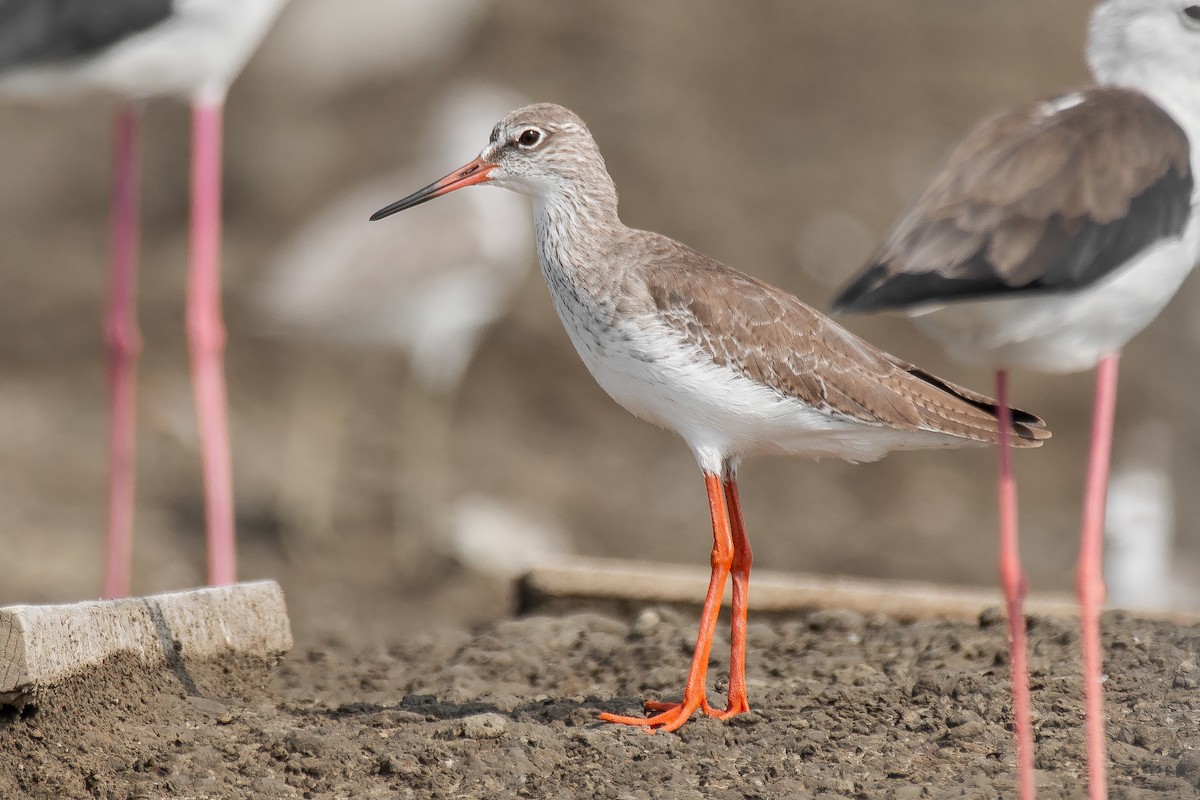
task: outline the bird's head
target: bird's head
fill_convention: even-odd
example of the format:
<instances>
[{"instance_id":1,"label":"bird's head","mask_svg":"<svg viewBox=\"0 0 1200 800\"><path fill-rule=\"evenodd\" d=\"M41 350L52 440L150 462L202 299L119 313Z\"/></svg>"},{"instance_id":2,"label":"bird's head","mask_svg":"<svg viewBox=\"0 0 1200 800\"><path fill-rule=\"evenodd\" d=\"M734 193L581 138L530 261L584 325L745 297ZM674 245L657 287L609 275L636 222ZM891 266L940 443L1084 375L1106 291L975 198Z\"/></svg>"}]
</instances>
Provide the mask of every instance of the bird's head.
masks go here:
<instances>
[{"instance_id":1,"label":"bird's head","mask_svg":"<svg viewBox=\"0 0 1200 800\"><path fill-rule=\"evenodd\" d=\"M1200 94L1200 2L1185 0L1103 0L1094 8L1091 18L1087 51L1088 62L1095 77L1101 82L1130 86L1154 95L1160 86L1169 92L1172 84L1180 84L1179 89L1190 95Z\"/></svg>"},{"instance_id":2,"label":"bird's head","mask_svg":"<svg viewBox=\"0 0 1200 800\"><path fill-rule=\"evenodd\" d=\"M467 186L488 183L533 197L544 197L599 183L611 185L602 157L585 123L573 112L556 104L542 103L526 106L509 113L494 126L487 144L475 159L439 180L375 213L370 219L376 220Z\"/></svg>"}]
</instances>

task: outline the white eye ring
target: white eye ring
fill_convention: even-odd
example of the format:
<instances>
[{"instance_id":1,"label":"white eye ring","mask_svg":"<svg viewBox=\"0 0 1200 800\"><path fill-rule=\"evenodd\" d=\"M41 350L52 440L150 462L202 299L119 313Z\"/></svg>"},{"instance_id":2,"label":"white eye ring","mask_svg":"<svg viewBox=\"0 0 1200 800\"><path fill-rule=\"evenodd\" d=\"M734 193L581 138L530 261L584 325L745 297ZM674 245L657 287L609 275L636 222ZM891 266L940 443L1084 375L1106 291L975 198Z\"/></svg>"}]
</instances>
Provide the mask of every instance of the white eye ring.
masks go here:
<instances>
[{"instance_id":1,"label":"white eye ring","mask_svg":"<svg viewBox=\"0 0 1200 800\"><path fill-rule=\"evenodd\" d=\"M525 148L531 148L539 144L544 138L543 132L535 128L528 128L521 132L516 139L518 146Z\"/></svg>"},{"instance_id":2,"label":"white eye ring","mask_svg":"<svg viewBox=\"0 0 1200 800\"><path fill-rule=\"evenodd\" d=\"M1181 20L1184 26L1193 30L1200 30L1200 5L1192 4L1181 9Z\"/></svg>"}]
</instances>

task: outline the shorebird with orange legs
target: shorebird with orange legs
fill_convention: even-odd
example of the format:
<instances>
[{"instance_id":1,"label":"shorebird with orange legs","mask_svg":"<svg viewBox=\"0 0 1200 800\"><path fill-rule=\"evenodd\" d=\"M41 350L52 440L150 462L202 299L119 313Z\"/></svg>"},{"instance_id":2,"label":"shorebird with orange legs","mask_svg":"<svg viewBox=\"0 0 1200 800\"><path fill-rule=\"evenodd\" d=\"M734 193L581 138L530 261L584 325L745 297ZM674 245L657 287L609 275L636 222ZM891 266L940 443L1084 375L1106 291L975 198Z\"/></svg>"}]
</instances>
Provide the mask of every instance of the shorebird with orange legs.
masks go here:
<instances>
[{"instance_id":1,"label":"shorebird with orange legs","mask_svg":"<svg viewBox=\"0 0 1200 800\"><path fill-rule=\"evenodd\" d=\"M1105 594L1101 564L1105 507L1120 350L1158 315L1200 258L1200 218L1195 177L1200 160L1200 5L1176 0L1104 0L1092 12L1087 57L1099 85L1019 106L985 121L954 149L915 202L902 216L870 264L837 296L834 311L902 310L960 361L994 367L1002 422L1007 411L1008 371L1017 366L1054 374L1097 368L1094 416L1076 581L1081 611L1090 800L1107 797L1099 613ZM1021 798L1033 798L1033 742L1022 600L1027 586L1018 553L1016 490L1006 439L1000 439L1000 565L1010 627L1011 665Z\"/></svg>"},{"instance_id":2,"label":"shorebird with orange legs","mask_svg":"<svg viewBox=\"0 0 1200 800\"><path fill-rule=\"evenodd\" d=\"M691 449L704 476L712 524L711 577L689 672L680 702L648 702L652 717L601 715L607 721L669 731L679 729L697 710L722 719L749 710L745 676L745 642L751 551L742 517L736 474L744 456L792 454L873 462L892 450L991 444L1003 437L1017 447L1038 447L1050 434L1038 417L1016 410L1008 430L999 433L994 400L945 381L873 347L787 293L715 261L667 237L626 227L618 217L616 189L590 131L578 116L559 105L536 104L511 112L497 124L479 156L458 170L372 215L374 221L470 185L491 184L532 197L539 260L555 307L579 355L602 388L633 415L679 434ZM706 674L723 591L730 578L733 585L729 692L724 710L707 700Z\"/></svg>"}]
</instances>

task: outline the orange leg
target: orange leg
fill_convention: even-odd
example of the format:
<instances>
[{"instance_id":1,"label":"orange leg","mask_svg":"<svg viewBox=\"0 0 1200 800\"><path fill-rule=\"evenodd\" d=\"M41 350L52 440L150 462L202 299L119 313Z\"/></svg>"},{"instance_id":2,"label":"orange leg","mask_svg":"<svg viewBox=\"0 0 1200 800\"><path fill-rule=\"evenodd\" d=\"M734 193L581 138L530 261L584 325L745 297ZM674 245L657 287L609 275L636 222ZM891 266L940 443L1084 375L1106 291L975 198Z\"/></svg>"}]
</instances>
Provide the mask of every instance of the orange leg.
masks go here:
<instances>
[{"instance_id":1,"label":"orange leg","mask_svg":"<svg viewBox=\"0 0 1200 800\"><path fill-rule=\"evenodd\" d=\"M727 706L723 711L711 706L706 699L702 701L701 709L706 715L723 720L750 710L745 684L745 641L748 610L748 589L752 552L745 530L736 481L736 468L727 464L723 476L725 501L730 522L733 544L733 558L730 571L732 584L731 649ZM645 704L650 710L669 710L674 704L650 701Z\"/></svg>"},{"instance_id":2,"label":"orange leg","mask_svg":"<svg viewBox=\"0 0 1200 800\"><path fill-rule=\"evenodd\" d=\"M750 710L746 689L745 675L746 629L748 609L748 592L752 553L745 529L737 486L735 467L727 464L724 477L724 489L733 538L733 559L731 567L732 592L731 647L727 708L723 711L714 711L705 703L705 713L724 719Z\"/></svg>"},{"instance_id":3,"label":"orange leg","mask_svg":"<svg viewBox=\"0 0 1200 800\"><path fill-rule=\"evenodd\" d=\"M651 709L666 708L661 713L646 718L614 715L607 712L598 716L603 721L674 731L683 725L696 710L707 707L705 681L713 639L725 586L734 558L733 538L720 475L705 472L705 478L713 529L714 543L711 556L711 577L703 609L696 643L682 699L678 704L646 704Z\"/></svg>"}]
</instances>

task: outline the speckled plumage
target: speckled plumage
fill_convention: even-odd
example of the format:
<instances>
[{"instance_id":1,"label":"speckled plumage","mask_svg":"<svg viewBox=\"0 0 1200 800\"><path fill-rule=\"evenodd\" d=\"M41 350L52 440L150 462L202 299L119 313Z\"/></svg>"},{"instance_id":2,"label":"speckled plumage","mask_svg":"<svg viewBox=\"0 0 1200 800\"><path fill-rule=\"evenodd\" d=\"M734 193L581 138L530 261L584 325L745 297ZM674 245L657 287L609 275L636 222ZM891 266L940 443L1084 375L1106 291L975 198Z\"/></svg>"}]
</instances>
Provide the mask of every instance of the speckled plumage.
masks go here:
<instances>
[{"instance_id":1,"label":"speckled plumage","mask_svg":"<svg viewBox=\"0 0 1200 800\"><path fill-rule=\"evenodd\" d=\"M703 472L713 527L712 571L688 678L680 703L647 703L657 713L649 718L602 714L605 721L671 731L680 728L696 710L724 719L749 710L744 669L748 587L752 557L738 498L736 469L744 456L772 453L874 460L891 450L993 442L1001 439L992 400L944 382L872 347L786 293L725 266L663 236L626 227L618 218L616 190L589 130L575 114L555 104L538 104L513 111L497 124L480 156L457 171L372 215L375 220L467 186L488 182L532 197L540 263L556 309L580 357L602 388L632 414L678 433L691 448ZM725 580L732 581L731 649L727 707L720 711L708 702L705 680ZM1050 435L1038 418L1020 411L1005 437L1022 446L1037 446Z\"/></svg>"},{"instance_id":2,"label":"speckled plumage","mask_svg":"<svg viewBox=\"0 0 1200 800\"><path fill-rule=\"evenodd\" d=\"M620 404L640 418L680 433L704 469L719 473L723 464L756 454L793 454L840 457L856 461L876 460L890 450L992 443L998 436L993 400L945 382L871 346L785 292L725 266L667 237L626 227L617 215L617 193L587 125L569 110L552 104L535 104L512 112L498 124L476 164L492 165L486 181L532 196L539 258L556 309L578 353L599 384ZM1050 434L1038 417L1018 411L1011 438L1016 446L1036 447ZM454 175L384 210L381 215L439 195ZM527 155L515 141L524 131L537 131L542 139ZM479 173L466 168L458 174L479 183Z\"/></svg>"},{"instance_id":3,"label":"speckled plumage","mask_svg":"<svg viewBox=\"0 0 1200 800\"><path fill-rule=\"evenodd\" d=\"M977 441L995 442L997 433L992 399L944 381L870 345L794 297L749 276L744 275L654 234L635 232L635 237L651 239L651 249L660 249L661 255L646 261L636 276L653 302L652 312L687 342L700 348L712 362L837 420L902 430L948 433ZM1019 446L1034 446L1043 438L1040 420L1028 414L1020 414L1017 426ZM687 271L679 270L677 259L686 257Z\"/></svg>"},{"instance_id":4,"label":"speckled plumage","mask_svg":"<svg viewBox=\"0 0 1200 800\"><path fill-rule=\"evenodd\" d=\"M707 469L724 460L763 453L790 453L874 461L889 450L995 442L998 434L991 398L956 387L874 348L790 295L721 264L667 237L626 227L617 216L617 195L592 136L579 118L563 108L543 103L515 111L498 125L499 139L533 125L550 137L538 156L554 167L554 177L524 175L511 179L518 190L534 188L535 221L542 269L560 317L585 364L606 391L635 415L682 434ZM1034 447L1050 434L1039 419L1023 412L1016 417L1014 443ZM481 158L498 158L491 144Z\"/></svg>"}]
</instances>

